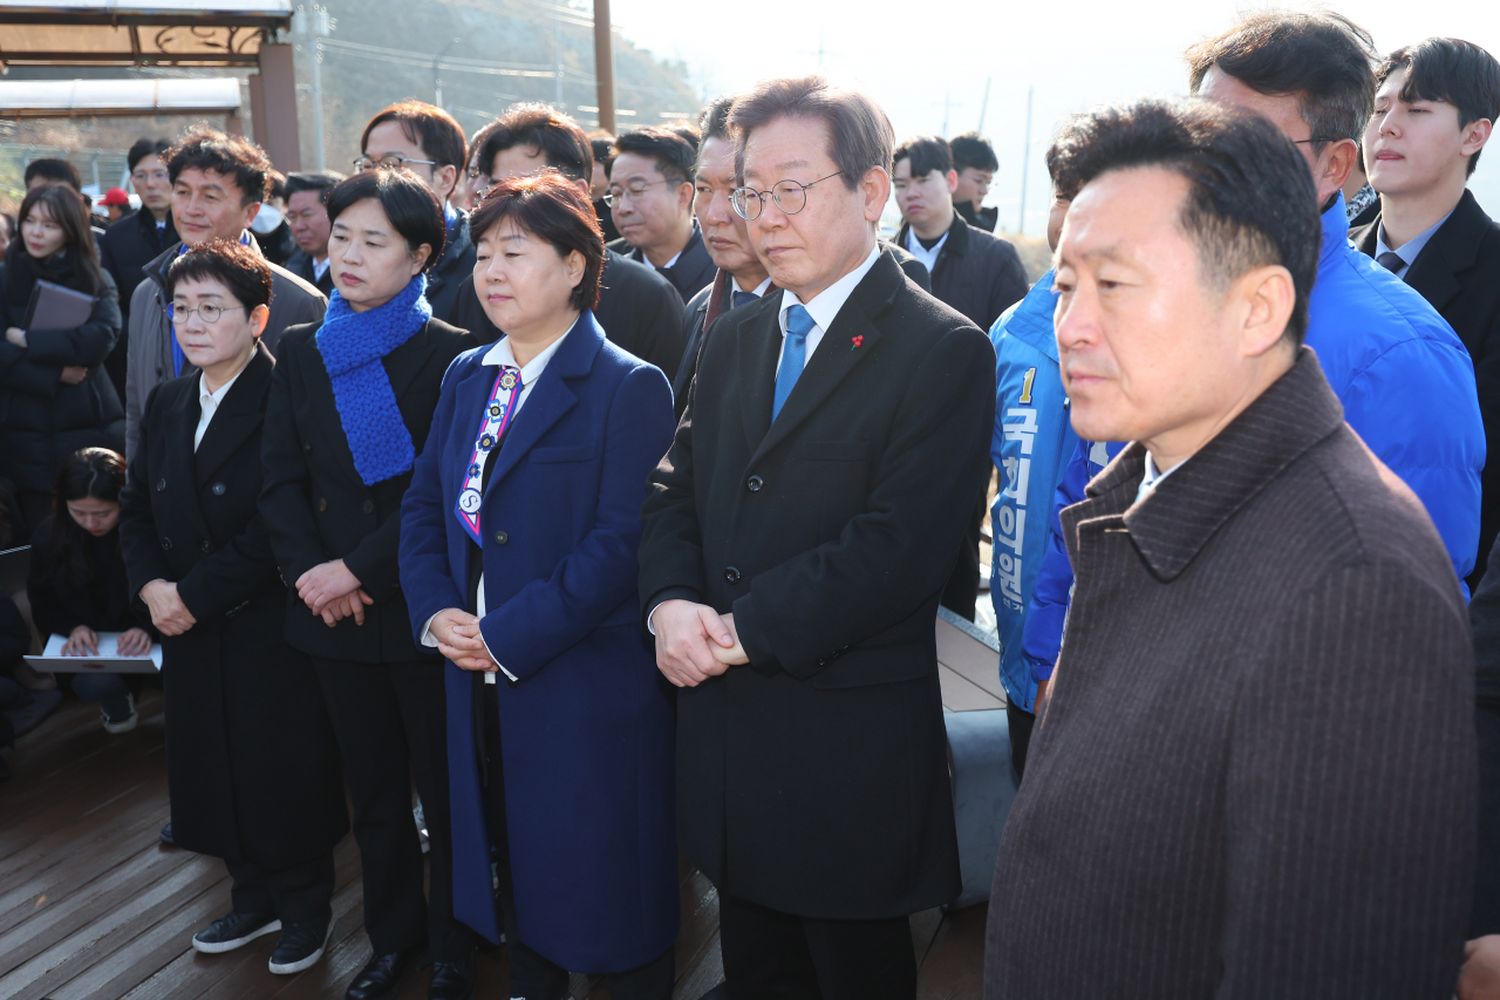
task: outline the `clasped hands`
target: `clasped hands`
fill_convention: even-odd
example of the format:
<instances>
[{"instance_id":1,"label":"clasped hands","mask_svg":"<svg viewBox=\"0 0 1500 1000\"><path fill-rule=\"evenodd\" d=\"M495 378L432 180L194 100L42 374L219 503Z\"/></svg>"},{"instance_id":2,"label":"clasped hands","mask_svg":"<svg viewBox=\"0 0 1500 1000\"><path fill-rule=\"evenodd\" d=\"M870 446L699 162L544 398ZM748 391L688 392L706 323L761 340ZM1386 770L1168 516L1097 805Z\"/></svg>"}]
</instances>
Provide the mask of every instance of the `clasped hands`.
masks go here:
<instances>
[{"instance_id":1,"label":"clasped hands","mask_svg":"<svg viewBox=\"0 0 1500 1000\"><path fill-rule=\"evenodd\" d=\"M445 658L461 669L473 671L494 672L499 671L499 666L491 657L480 632L480 619L475 615L457 608L447 608L435 614L428 625L429 633L438 641L438 650Z\"/></svg>"},{"instance_id":2,"label":"clasped hands","mask_svg":"<svg viewBox=\"0 0 1500 1000\"><path fill-rule=\"evenodd\" d=\"M654 629L658 669L676 687L694 687L712 677L722 674L731 666L747 664L749 659L737 634L732 613L721 615L709 606L685 600L667 600L654 609L650 620Z\"/></svg>"},{"instance_id":3,"label":"clasped hands","mask_svg":"<svg viewBox=\"0 0 1500 1000\"><path fill-rule=\"evenodd\" d=\"M327 627L333 628L343 618L353 617L357 625L364 625L364 608L375 602L362 588L361 581L350 572L341 558L316 565L302 574L295 583L298 596L313 614L321 617Z\"/></svg>"},{"instance_id":4,"label":"clasped hands","mask_svg":"<svg viewBox=\"0 0 1500 1000\"><path fill-rule=\"evenodd\" d=\"M179 596L177 583L158 578L149 582L142 587L139 593L140 598L147 606L151 615L153 625L163 636L174 637L186 633L198 622Z\"/></svg>"}]
</instances>

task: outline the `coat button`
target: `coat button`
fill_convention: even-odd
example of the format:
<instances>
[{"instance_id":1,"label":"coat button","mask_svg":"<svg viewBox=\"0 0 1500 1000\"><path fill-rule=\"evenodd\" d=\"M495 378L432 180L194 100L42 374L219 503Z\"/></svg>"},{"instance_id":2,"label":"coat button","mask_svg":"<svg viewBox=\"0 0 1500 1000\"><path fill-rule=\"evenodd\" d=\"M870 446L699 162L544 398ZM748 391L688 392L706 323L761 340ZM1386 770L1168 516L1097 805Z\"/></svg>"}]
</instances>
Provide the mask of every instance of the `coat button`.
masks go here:
<instances>
[{"instance_id":1,"label":"coat button","mask_svg":"<svg viewBox=\"0 0 1500 1000\"><path fill-rule=\"evenodd\" d=\"M508 543L508 532L501 530L494 532L493 540L498 544L503 545Z\"/></svg>"},{"instance_id":2,"label":"coat button","mask_svg":"<svg viewBox=\"0 0 1500 1000\"><path fill-rule=\"evenodd\" d=\"M746 480L746 489L752 493L759 493L764 487L764 479L758 474L753 474Z\"/></svg>"},{"instance_id":3,"label":"coat button","mask_svg":"<svg viewBox=\"0 0 1500 1000\"><path fill-rule=\"evenodd\" d=\"M169 537L163 537L160 542L162 550L169 551L173 548L172 541Z\"/></svg>"},{"instance_id":4,"label":"coat button","mask_svg":"<svg viewBox=\"0 0 1500 1000\"><path fill-rule=\"evenodd\" d=\"M163 492L166 487L166 480L163 478L159 478L155 487L156 492Z\"/></svg>"},{"instance_id":5,"label":"coat button","mask_svg":"<svg viewBox=\"0 0 1500 1000\"><path fill-rule=\"evenodd\" d=\"M326 497L319 497L317 504L317 508L319 512L326 512L328 508L328 502Z\"/></svg>"},{"instance_id":6,"label":"coat button","mask_svg":"<svg viewBox=\"0 0 1500 1000\"><path fill-rule=\"evenodd\" d=\"M370 514L374 512L375 506L372 499L367 499L362 502L361 509L365 514Z\"/></svg>"},{"instance_id":7,"label":"coat button","mask_svg":"<svg viewBox=\"0 0 1500 1000\"><path fill-rule=\"evenodd\" d=\"M211 485L210 490L214 496L223 496L226 491L226 485L221 482L216 482Z\"/></svg>"},{"instance_id":8,"label":"coat button","mask_svg":"<svg viewBox=\"0 0 1500 1000\"><path fill-rule=\"evenodd\" d=\"M211 550L210 542L206 539L201 541L199 547L201 552L207 554Z\"/></svg>"},{"instance_id":9,"label":"coat button","mask_svg":"<svg viewBox=\"0 0 1500 1000\"><path fill-rule=\"evenodd\" d=\"M732 584L737 584L741 579L741 573L735 566L728 566L724 572L724 578L727 583Z\"/></svg>"},{"instance_id":10,"label":"coat button","mask_svg":"<svg viewBox=\"0 0 1500 1000\"><path fill-rule=\"evenodd\" d=\"M310 453L312 449L312 444L304 442L303 449L305 453Z\"/></svg>"}]
</instances>

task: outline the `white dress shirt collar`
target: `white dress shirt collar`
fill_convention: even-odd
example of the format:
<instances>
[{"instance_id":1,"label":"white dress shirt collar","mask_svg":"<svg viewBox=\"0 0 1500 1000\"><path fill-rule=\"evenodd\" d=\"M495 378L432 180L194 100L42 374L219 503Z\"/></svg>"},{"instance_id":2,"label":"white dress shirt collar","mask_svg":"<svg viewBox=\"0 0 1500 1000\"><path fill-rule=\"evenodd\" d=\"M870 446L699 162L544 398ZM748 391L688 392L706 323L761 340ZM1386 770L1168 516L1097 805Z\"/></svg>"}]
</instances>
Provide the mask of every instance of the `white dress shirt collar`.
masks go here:
<instances>
[{"instance_id":1,"label":"white dress shirt collar","mask_svg":"<svg viewBox=\"0 0 1500 1000\"><path fill-rule=\"evenodd\" d=\"M855 288L875 264L880 255L880 247L876 243L862 263L835 281L805 304L791 290L784 290L779 313L779 321L783 339L786 334L786 313L794 305L802 304L815 324L807 339L804 365L809 361L825 333L830 327Z\"/></svg>"},{"instance_id":2,"label":"white dress shirt collar","mask_svg":"<svg viewBox=\"0 0 1500 1000\"><path fill-rule=\"evenodd\" d=\"M200 370L198 377L198 396L200 408L200 415L194 436L194 451L198 448L213 418L229 391L248 365L248 361L236 373L211 392L206 389L205 376Z\"/></svg>"}]
</instances>

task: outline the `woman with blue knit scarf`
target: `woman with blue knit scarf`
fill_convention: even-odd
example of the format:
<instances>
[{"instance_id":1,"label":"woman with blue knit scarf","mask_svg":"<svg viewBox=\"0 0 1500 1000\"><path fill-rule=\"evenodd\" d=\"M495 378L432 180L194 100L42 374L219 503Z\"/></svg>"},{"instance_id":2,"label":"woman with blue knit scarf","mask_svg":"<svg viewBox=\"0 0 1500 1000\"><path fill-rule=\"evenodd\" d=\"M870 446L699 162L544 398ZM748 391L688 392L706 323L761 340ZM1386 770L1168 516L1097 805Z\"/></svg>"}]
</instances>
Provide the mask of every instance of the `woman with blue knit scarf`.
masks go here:
<instances>
[{"instance_id":1,"label":"woman with blue knit scarf","mask_svg":"<svg viewBox=\"0 0 1500 1000\"><path fill-rule=\"evenodd\" d=\"M434 318L424 296L427 269L440 255L444 237L443 210L429 188L409 170L363 172L336 185L327 196L330 270L335 288L322 324L288 328L281 341L263 432L265 479L261 508L289 597L287 640L311 657L341 750L363 870L365 926L374 956L347 988L352 1000L395 995L405 972L431 960L430 997L467 997L472 983L470 934L452 920L442 662L413 642L397 570L401 500L426 437L448 363L472 344L469 335ZM422 855L412 816L410 790L414 782L423 804L431 842L431 892L424 900Z\"/></svg>"}]
</instances>

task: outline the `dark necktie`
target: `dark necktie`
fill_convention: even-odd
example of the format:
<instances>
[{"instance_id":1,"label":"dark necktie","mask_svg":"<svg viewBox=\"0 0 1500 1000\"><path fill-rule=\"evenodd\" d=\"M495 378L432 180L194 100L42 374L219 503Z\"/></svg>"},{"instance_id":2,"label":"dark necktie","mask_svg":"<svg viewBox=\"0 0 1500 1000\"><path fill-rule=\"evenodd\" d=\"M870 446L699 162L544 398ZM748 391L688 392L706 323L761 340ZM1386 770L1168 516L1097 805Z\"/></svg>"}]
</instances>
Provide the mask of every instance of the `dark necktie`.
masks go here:
<instances>
[{"instance_id":1,"label":"dark necktie","mask_svg":"<svg viewBox=\"0 0 1500 1000\"><path fill-rule=\"evenodd\" d=\"M786 333L780 367L776 376L773 401L772 422L776 419L805 366L807 337L814 325L813 319L802 305L794 304L786 312Z\"/></svg>"},{"instance_id":2,"label":"dark necktie","mask_svg":"<svg viewBox=\"0 0 1500 1000\"><path fill-rule=\"evenodd\" d=\"M753 292L746 292L736 289L732 291L732 301L731 308L738 308L742 306L756 301L759 297Z\"/></svg>"},{"instance_id":3,"label":"dark necktie","mask_svg":"<svg viewBox=\"0 0 1500 1000\"><path fill-rule=\"evenodd\" d=\"M1377 262L1393 273L1399 273L1402 268L1405 267L1405 262L1399 254L1393 251L1387 251L1380 254L1376 257Z\"/></svg>"}]
</instances>

